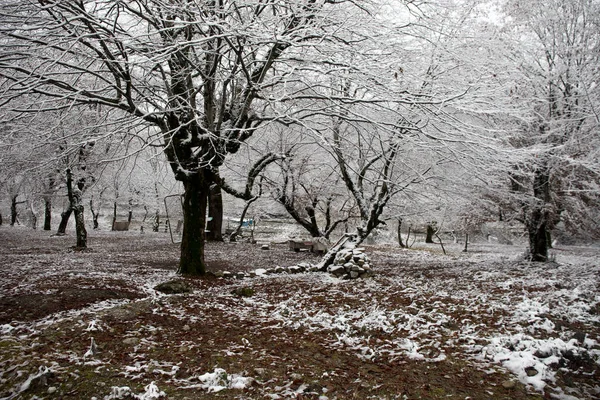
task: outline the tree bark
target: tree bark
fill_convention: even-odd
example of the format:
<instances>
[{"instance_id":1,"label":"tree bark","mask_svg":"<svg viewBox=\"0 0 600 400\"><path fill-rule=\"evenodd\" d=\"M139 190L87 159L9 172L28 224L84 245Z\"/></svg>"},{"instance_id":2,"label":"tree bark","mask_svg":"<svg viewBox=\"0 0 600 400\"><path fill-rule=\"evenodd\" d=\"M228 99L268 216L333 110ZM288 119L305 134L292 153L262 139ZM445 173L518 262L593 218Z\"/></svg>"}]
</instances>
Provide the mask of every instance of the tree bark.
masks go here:
<instances>
[{"instance_id":1,"label":"tree bark","mask_svg":"<svg viewBox=\"0 0 600 400\"><path fill-rule=\"evenodd\" d=\"M435 243L433 240L433 236L435 232L435 230L432 224L428 224L426 230L426 238L425 243Z\"/></svg>"},{"instance_id":2,"label":"tree bark","mask_svg":"<svg viewBox=\"0 0 600 400\"><path fill-rule=\"evenodd\" d=\"M152 228L153 232L157 232L159 231L160 221L160 214L158 208L155 213L155 216L153 221Z\"/></svg>"},{"instance_id":3,"label":"tree bark","mask_svg":"<svg viewBox=\"0 0 600 400\"><path fill-rule=\"evenodd\" d=\"M537 168L534 174L534 180L533 185L535 202L531 208L526 223L529 238L530 254L531 261L542 262L548 261L548 242L547 240L549 217L550 185L550 174L547 166L544 165Z\"/></svg>"},{"instance_id":4,"label":"tree bark","mask_svg":"<svg viewBox=\"0 0 600 400\"><path fill-rule=\"evenodd\" d=\"M84 207L81 200L81 187L77 187L73 188L71 169L66 169L67 179L67 188L70 206L70 209L75 213L76 233L76 248L81 249L87 248L87 232L85 228L84 213Z\"/></svg>"},{"instance_id":5,"label":"tree bark","mask_svg":"<svg viewBox=\"0 0 600 400\"><path fill-rule=\"evenodd\" d=\"M194 275L204 275L206 272L206 266L204 254L204 248L207 204L210 191L210 182L202 170L186 178L184 182L183 221L183 228L180 257L180 262L178 272L179 274Z\"/></svg>"},{"instance_id":6,"label":"tree bark","mask_svg":"<svg viewBox=\"0 0 600 400\"><path fill-rule=\"evenodd\" d=\"M90 199L90 209L93 219L93 228L94 230L98 229L99 225L98 221L99 215L100 210L99 210L96 212L93 207L93 199Z\"/></svg>"},{"instance_id":7,"label":"tree bark","mask_svg":"<svg viewBox=\"0 0 600 400\"><path fill-rule=\"evenodd\" d=\"M71 210L70 205L68 208L64 210L61 214L61 220L56 234L59 235L64 235L66 234L66 230L68 223L70 217L72 213L72 208Z\"/></svg>"},{"instance_id":8,"label":"tree bark","mask_svg":"<svg viewBox=\"0 0 600 400\"><path fill-rule=\"evenodd\" d=\"M18 195L11 197L11 219L10 226L14 226L17 221L17 213L18 215L17 208L18 203L17 201Z\"/></svg>"},{"instance_id":9,"label":"tree bark","mask_svg":"<svg viewBox=\"0 0 600 400\"><path fill-rule=\"evenodd\" d=\"M114 231L115 229L115 224L117 217L117 203L118 202L114 201L113 206L113 217L112 221L111 230Z\"/></svg>"},{"instance_id":10,"label":"tree bark","mask_svg":"<svg viewBox=\"0 0 600 400\"><path fill-rule=\"evenodd\" d=\"M210 187L210 193L208 197L208 214L211 218L207 223L206 241L223 241L222 231L223 217L223 205L221 187L215 184Z\"/></svg>"},{"instance_id":11,"label":"tree bark","mask_svg":"<svg viewBox=\"0 0 600 400\"><path fill-rule=\"evenodd\" d=\"M49 197L45 197L44 200L44 225L43 230L47 231L51 230L51 215L52 207L51 200Z\"/></svg>"},{"instance_id":12,"label":"tree bark","mask_svg":"<svg viewBox=\"0 0 600 400\"><path fill-rule=\"evenodd\" d=\"M402 220L402 218L398 218L398 225L397 229L398 243L401 248L405 248L406 247L404 243L403 242L401 234Z\"/></svg>"}]
</instances>

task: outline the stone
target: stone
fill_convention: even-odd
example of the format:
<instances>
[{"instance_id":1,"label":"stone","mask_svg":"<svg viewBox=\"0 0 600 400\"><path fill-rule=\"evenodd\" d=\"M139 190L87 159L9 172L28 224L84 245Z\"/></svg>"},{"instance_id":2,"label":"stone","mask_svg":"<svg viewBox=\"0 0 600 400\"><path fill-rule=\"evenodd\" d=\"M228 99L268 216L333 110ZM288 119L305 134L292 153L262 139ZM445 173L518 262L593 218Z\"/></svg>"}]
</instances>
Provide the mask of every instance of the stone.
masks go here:
<instances>
[{"instance_id":1,"label":"stone","mask_svg":"<svg viewBox=\"0 0 600 400\"><path fill-rule=\"evenodd\" d=\"M572 339L575 339L579 344L583 344L585 342L586 336L587 336L585 332L578 331L573 335Z\"/></svg>"},{"instance_id":2,"label":"stone","mask_svg":"<svg viewBox=\"0 0 600 400\"><path fill-rule=\"evenodd\" d=\"M534 367L529 367L525 368L526 375L530 377L535 376L539 373L538 372Z\"/></svg>"},{"instance_id":3,"label":"stone","mask_svg":"<svg viewBox=\"0 0 600 400\"><path fill-rule=\"evenodd\" d=\"M243 272L239 272L235 274L235 277L238 279L244 279L246 276L247 275Z\"/></svg>"},{"instance_id":4,"label":"stone","mask_svg":"<svg viewBox=\"0 0 600 400\"><path fill-rule=\"evenodd\" d=\"M352 269L355 265L355 264L348 262L343 265L344 269L349 272L349 271L353 270Z\"/></svg>"},{"instance_id":5,"label":"stone","mask_svg":"<svg viewBox=\"0 0 600 400\"><path fill-rule=\"evenodd\" d=\"M327 269L329 270L328 272L337 277L341 277L341 276L345 275L346 271L344 267L342 266L332 266Z\"/></svg>"},{"instance_id":6,"label":"stone","mask_svg":"<svg viewBox=\"0 0 600 400\"><path fill-rule=\"evenodd\" d=\"M268 270L264 269L257 269L254 271L257 277L258 276L264 275L268 273Z\"/></svg>"},{"instance_id":7,"label":"stone","mask_svg":"<svg viewBox=\"0 0 600 400\"><path fill-rule=\"evenodd\" d=\"M507 380L502 383L502 387L506 389L514 389L516 386L516 382L511 380Z\"/></svg>"},{"instance_id":8,"label":"stone","mask_svg":"<svg viewBox=\"0 0 600 400\"><path fill-rule=\"evenodd\" d=\"M51 387L48 387L47 392L49 394L53 394L57 392L57 388L53 386L49 386Z\"/></svg>"},{"instance_id":9,"label":"stone","mask_svg":"<svg viewBox=\"0 0 600 400\"><path fill-rule=\"evenodd\" d=\"M223 271L223 278L230 278L234 275L231 272L227 271Z\"/></svg>"},{"instance_id":10,"label":"stone","mask_svg":"<svg viewBox=\"0 0 600 400\"><path fill-rule=\"evenodd\" d=\"M294 274L296 274L302 272L301 268L298 266L289 266L288 269L289 273Z\"/></svg>"},{"instance_id":11,"label":"stone","mask_svg":"<svg viewBox=\"0 0 600 400\"><path fill-rule=\"evenodd\" d=\"M255 375L260 376L258 377L263 377L265 375L266 371L264 368L255 368L254 371Z\"/></svg>"},{"instance_id":12,"label":"stone","mask_svg":"<svg viewBox=\"0 0 600 400\"><path fill-rule=\"evenodd\" d=\"M232 292L236 295L242 297L249 297L253 296L255 292L253 288L249 287L241 287L236 289Z\"/></svg>"},{"instance_id":13,"label":"stone","mask_svg":"<svg viewBox=\"0 0 600 400\"><path fill-rule=\"evenodd\" d=\"M270 250L270 246L267 244L265 244L261 246L261 250Z\"/></svg>"},{"instance_id":14,"label":"stone","mask_svg":"<svg viewBox=\"0 0 600 400\"><path fill-rule=\"evenodd\" d=\"M189 293L193 291L184 281L178 280L172 280L162 283L161 283L154 287L154 290L167 294L176 294Z\"/></svg>"},{"instance_id":15,"label":"stone","mask_svg":"<svg viewBox=\"0 0 600 400\"><path fill-rule=\"evenodd\" d=\"M355 279L359 277L360 276L359 272L355 271L350 271L350 278Z\"/></svg>"},{"instance_id":16,"label":"stone","mask_svg":"<svg viewBox=\"0 0 600 400\"><path fill-rule=\"evenodd\" d=\"M185 324L187 325L184 325L182 329L187 332L187 331L191 331L189 330L191 329L189 325Z\"/></svg>"},{"instance_id":17,"label":"stone","mask_svg":"<svg viewBox=\"0 0 600 400\"><path fill-rule=\"evenodd\" d=\"M122 343L126 345L134 345L134 346L140 343L140 339L135 337L130 337L123 340Z\"/></svg>"},{"instance_id":18,"label":"stone","mask_svg":"<svg viewBox=\"0 0 600 400\"><path fill-rule=\"evenodd\" d=\"M213 274L218 278L222 278L224 276L224 272L222 271L217 271Z\"/></svg>"}]
</instances>

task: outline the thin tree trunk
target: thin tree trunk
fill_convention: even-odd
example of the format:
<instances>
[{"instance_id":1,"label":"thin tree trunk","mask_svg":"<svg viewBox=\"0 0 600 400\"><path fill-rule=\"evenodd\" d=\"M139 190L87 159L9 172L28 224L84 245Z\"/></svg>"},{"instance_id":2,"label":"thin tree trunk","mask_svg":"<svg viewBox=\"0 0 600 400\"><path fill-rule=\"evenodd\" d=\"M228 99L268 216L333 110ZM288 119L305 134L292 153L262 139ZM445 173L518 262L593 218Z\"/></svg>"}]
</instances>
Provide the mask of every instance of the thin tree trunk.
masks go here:
<instances>
[{"instance_id":1,"label":"thin tree trunk","mask_svg":"<svg viewBox=\"0 0 600 400\"><path fill-rule=\"evenodd\" d=\"M99 215L100 210L99 210L96 212L93 207L93 199L90 199L90 209L93 219L93 228L94 230L98 229L99 225L98 221Z\"/></svg>"},{"instance_id":2,"label":"thin tree trunk","mask_svg":"<svg viewBox=\"0 0 600 400\"><path fill-rule=\"evenodd\" d=\"M404 243L403 242L401 232L402 222L402 218L398 218L398 225L397 229L398 243L401 248L405 248L406 247Z\"/></svg>"},{"instance_id":3,"label":"thin tree trunk","mask_svg":"<svg viewBox=\"0 0 600 400\"><path fill-rule=\"evenodd\" d=\"M159 232L160 220L160 216L159 211L157 208L152 226L153 233L154 232Z\"/></svg>"},{"instance_id":4,"label":"thin tree trunk","mask_svg":"<svg viewBox=\"0 0 600 400\"><path fill-rule=\"evenodd\" d=\"M77 240L76 244L76 248L81 249L87 248L87 232L85 228L84 213L84 207L81 200L81 188L77 187L73 189L71 169L67 169L66 173L67 175L67 187L70 206L75 215L76 231L76 236Z\"/></svg>"},{"instance_id":5,"label":"thin tree trunk","mask_svg":"<svg viewBox=\"0 0 600 400\"><path fill-rule=\"evenodd\" d=\"M32 229L36 230L37 228L38 217L35 209L33 201L30 202L31 221Z\"/></svg>"},{"instance_id":6,"label":"thin tree trunk","mask_svg":"<svg viewBox=\"0 0 600 400\"><path fill-rule=\"evenodd\" d=\"M468 252L468 247L469 235L467 232L465 235L465 240L463 252Z\"/></svg>"},{"instance_id":7,"label":"thin tree trunk","mask_svg":"<svg viewBox=\"0 0 600 400\"><path fill-rule=\"evenodd\" d=\"M526 223L529 235L530 255L531 261L544 262L548 261L548 243L547 239L549 216L549 212L548 208L550 197L550 190L549 186L550 182L548 167L544 165L536 169L534 177L534 196L536 201L529 213Z\"/></svg>"},{"instance_id":8,"label":"thin tree trunk","mask_svg":"<svg viewBox=\"0 0 600 400\"><path fill-rule=\"evenodd\" d=\"M251 204L256 201L259 197L260 196L256 196L251 199L247 201L244 207L239 220L238 225L236 229L230 236L230 241L234 242L237 240L237 236L240 236L244 220L248 210Z\"/></svg>"},{"instance_id":9,"label":"thin tree trunk","mask_svg":"<svg viewBox=\"0 0 600 400\"><path fill-rule=\"evenodd\" d=\"M45 197L44 200L44 230L47 231L51 230L51 215L52 207L51 200L49 197Z\"/></svg>"},{"instance_id":10,"label":"thin tree trunk","mask_svg":"<svg viewBox=\"0 0 600 400\"><path fill-rule=\"evenodd\" d=\"M10 226L14 226L17 221L17 213L18 215L17 208L18 203L17 201L18 195L14 196L13 196L11 200L11 219Z\"/></svg>"},{"instance_id":11,"label":"thin tree trunk","mask_svg":"<svg viewBox=\"0 0 600 400\"><path fill-rule=\"evenodd\" d=\"M183 231L181 245L180 263L178 273L188 275L204 275L206 272L206 266L204 254L205 231L206 221L206 212L208 200L208 196L210 192L210 183L207 179L204 173L200 172L188 178L184 182L183 221Z\"/></svg>"},{"instance_id":12,"label":"thin tree trunk","mask_svg":"<svg viewBox=\"0 0 600 400\"><path fill-rule=\"evenodd\" d=\"M207 223L206 241L223 241L222 231L223 219L223 205L221 188L217 184L211 186L208 198L208 214L211 219Z\"/></svg>"},{"instance_id":13,"label":"thin tree trunk","mask_svg":"<svg viewBox=\"0 0 600 400\"><path fill-rule=\"evenodd\" d=\"M117 217L117 203L118 202L114 201L113 206L113 217L111 230L115 231L115 224Z\"/></svg>"}]
</instances>

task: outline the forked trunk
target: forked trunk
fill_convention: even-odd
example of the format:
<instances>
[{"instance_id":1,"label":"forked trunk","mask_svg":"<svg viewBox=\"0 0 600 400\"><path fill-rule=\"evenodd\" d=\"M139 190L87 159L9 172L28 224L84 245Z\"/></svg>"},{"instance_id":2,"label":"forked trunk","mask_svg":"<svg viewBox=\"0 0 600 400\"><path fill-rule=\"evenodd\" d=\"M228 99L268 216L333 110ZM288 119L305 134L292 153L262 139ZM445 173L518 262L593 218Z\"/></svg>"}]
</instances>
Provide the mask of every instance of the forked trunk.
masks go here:
<instances>
[{"instance_id":1,"label":"forked trunk","mask_svg":"<svg viewBox=\"0 0 600 400\"><path fill-rule=\"evenodd\" d=\"M183 229L181 245L180 261L178 273L188 275L204 275L206 271L204 252L206 213L208 198L210 190L210 183L201 172L191 177L187 178L184 184L183 217Z\"/></svg>"},{"instance_id":2,"label":"forked trunk","mask_svg":"<svg viewBox=\"0 0 600 400\"><path fill-rule=\"evenodd\" d=\"M83 249L87 248L87 232L85 228L84 215L84 207L82 203L81 195L82 195L80 187L73 187L72 174L69 168L66 172L67 176L67 186L70 208L75 213L76 233L77 240L76 247L79 249Z\"/></svg>"}]
</instances>

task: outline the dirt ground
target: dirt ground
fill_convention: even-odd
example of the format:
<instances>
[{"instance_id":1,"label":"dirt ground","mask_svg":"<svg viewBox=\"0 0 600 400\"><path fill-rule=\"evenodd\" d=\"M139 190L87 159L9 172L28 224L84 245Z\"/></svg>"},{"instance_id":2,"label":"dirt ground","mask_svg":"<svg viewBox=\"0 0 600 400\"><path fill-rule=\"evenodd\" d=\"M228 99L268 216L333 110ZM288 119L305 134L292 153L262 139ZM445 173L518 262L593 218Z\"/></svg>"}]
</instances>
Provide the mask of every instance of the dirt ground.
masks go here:
<instances>
[{"instance_id":1,"label":"dirt ground","mask_svg":"<svg viewBox=\"0 0 600 400\"><path fill-rule=\"evenodd\" d=\"M163 234L131 232L90 232L89 250L73 251L74 236L53 237L47 232L0 226L0 398L120 399L289 398L308 399L488 399L597 398L600 325L596 317L600 314L598 285L585 308L588 319L560 317L542 310L528 321L550 321L555 331L532 330L531 337L547 339L560 329L561 335L585 334L588 352L568 355L543 371L550 377L544 390L538 390L502 365L502 360L474 354L489 344L484 338L511 331L512 311L483 303L472 306L442 289L461 285L474 274L489 274L464 289L477 288L491 299L522 299L527 294L558 288L529 286L498 286L485 249L472 245L472 255L442 256L437 248L402 250L388 244L365 248L376 269L376 277L342 282L323 273L287 274L242 279L176 277L179 247ZM271 244L269 251L247 243L209 243L205 254L213 271L243 271L318 262L316 254L290 252L285 244ZM178 278L193 292L168 296L154 291L156 284ZM527 333L527 323L518 320L513 337ZM516 265L509 274L516 277L523 268ZM586 260L598 259L593 248ZM495 254L497 263L507 256Z\"/></svg>"}]
</instances>

